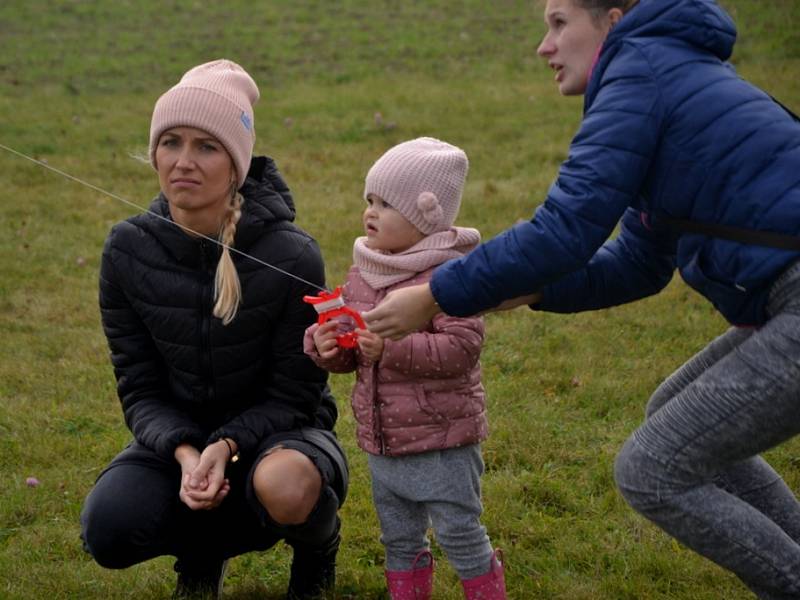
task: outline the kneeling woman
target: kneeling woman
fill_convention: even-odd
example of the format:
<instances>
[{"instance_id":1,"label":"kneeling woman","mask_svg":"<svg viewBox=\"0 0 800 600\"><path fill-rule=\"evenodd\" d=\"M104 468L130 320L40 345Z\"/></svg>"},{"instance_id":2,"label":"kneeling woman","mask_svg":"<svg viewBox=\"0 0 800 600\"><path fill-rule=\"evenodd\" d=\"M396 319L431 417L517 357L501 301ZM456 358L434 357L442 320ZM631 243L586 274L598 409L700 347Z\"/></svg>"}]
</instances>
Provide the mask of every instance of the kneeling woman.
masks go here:
<instances>
[{"instance_id":1,"label":"kneeling woman","mask_svg":"<svg viewBox=\"0 0 800 600\"><path fill-rule=\"evenodd\" d=\"M85 502L81 517L83 545L101 566L120 569L160 555L176 555L177 597L220 592L226 559L246 552L266 549L283 539L294 549L288 598L311 598L333 586L339 538L338 510L347 490L347 461L332 431L338 413L324 374L303 354L303 333L317 315L301 298L324 284L324 268L316 241L292 223L295 211L289 191L270 158L251 158L254 140L252 107L260 95L252 78L237 64L222 59L193 68L156 102L150 130L150 158L158 174L161 191L148 212L114 226L105 244L100 275L100 307L126 423L135 438L101 474ZM267 267L228 249L232 247L297 277ZM219 238L224 248L207 238Z\"/></svg>"}]
</instances>

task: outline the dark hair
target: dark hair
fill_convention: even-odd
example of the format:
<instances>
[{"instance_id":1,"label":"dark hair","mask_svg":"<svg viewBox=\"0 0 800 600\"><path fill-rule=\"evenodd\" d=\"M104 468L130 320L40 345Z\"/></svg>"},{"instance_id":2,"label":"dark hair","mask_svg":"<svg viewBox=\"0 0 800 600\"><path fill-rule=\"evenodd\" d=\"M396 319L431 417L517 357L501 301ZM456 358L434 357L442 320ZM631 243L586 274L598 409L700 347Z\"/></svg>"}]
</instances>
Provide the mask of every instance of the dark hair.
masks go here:
<instances>
[{"instance_id":1,"label":"dark hair","mask_svg":"<svg viewBox=\"0 0 800 600\"><path fill-rule=\"evenodd\" d=\"M617 8L621 10L623 14L627 13L632 7L638 3L638 0L573 0L575 4L588 11L592 14L593 18L598 18L613 8Z\"/></svg>"}]
</instances>

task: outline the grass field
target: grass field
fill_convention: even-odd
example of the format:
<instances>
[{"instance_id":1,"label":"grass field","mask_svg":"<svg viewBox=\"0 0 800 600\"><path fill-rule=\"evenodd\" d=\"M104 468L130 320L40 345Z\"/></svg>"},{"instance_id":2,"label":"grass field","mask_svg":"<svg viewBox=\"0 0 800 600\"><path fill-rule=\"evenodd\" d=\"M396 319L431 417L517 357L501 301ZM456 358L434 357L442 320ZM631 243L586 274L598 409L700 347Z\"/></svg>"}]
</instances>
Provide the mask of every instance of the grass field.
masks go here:
<instances>
[{"instance_id":1,"label":"grass field","mask_svg":"<svg viewBox=\"0 0 800 600\"><path fill-rule=\"evenodd\" d=\"M257 152L273 155L296 195L299 223L318 239L325 254L329 283L341 282L350 262L352 238L360 233L362 179L372 162L392 144L420 135L438 136L465 148L472 164L459 223L479 227L486 239L534 211L556 173L580 118L581 100L559 98L549 70L534 52L543 30L537 3L518 0L338 1L205 2L8 0L0 3L0 143L144 206L158 190L154 172L133 157L145 153L151 112L156 98L191 66L223 55L244 65L261 86L262 98L256 109ZM488 317L488 339L483 358L492 432L485 446L485 522L494 543L505 550L509 597L522 599L595 600L705 600L751 598L737 579L684 548L632 512L615 491L611 470L616 451L641 420L646 398L661 380L726 326L712 308L676 278L662 295L629 306L571 317L521 311ZM98 568L80 548L78 520L81 503L99 471L130 437L122 421L97 309L97 273L102 243L111 225L136 210L0 149L0 540L0 599L168 598L175 580L167 557L118 572ZM740 36L733 61L741 73L796 109L800 107L800 5L794 0L721 0L738 22ZM343 414L338 429L352 460L353 484L343 512L344 542L339 561L340 598L383 599L382 554L363 455L355 447L348 399L350 376L331 379ZM226 599L283 598L291 555L282 547L232 560L225 595ZM800 489L800 440L772 451L768 457L796 491ZM441 559L434 598L446 600L462 597L455 573ZM37 488L25 486L29 475L41 480Z\"/></svg>"}]
</instances>

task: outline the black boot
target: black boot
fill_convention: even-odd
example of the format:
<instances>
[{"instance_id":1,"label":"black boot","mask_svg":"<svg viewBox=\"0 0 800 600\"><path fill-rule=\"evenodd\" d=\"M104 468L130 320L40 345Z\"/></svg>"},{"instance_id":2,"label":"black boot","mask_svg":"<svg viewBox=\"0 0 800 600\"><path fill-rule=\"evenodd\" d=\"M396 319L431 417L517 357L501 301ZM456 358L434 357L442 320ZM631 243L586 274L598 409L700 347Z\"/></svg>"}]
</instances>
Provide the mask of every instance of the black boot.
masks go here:
<instances>
[{"instance_id":1,"label":"black boot","mask_svg":"<svg viewBox=\"0 0 800 600\"><path fill-rule=\"evenodd\" d=\"M221 597L227 560L209 563L204 565L189 564L180 560L175 563L174 569L178 574L177 584L172 599L215 600Z\"/></svg>"},{"instance_id":2,"label":"black boot","mask_svg":"<svg viewBox=\"0 0 800 600\"><path fill-rule=\"evenodd\" d=\"M306 544L297 542L289 542L294 550L290 579L286 600L312 600L333 598L333 594L335 586L335 562L341 539L339 532L340 524L337 516L336 528L334 534L329 541L320 546L310 546Z\"/></svg>"}]
</instances>

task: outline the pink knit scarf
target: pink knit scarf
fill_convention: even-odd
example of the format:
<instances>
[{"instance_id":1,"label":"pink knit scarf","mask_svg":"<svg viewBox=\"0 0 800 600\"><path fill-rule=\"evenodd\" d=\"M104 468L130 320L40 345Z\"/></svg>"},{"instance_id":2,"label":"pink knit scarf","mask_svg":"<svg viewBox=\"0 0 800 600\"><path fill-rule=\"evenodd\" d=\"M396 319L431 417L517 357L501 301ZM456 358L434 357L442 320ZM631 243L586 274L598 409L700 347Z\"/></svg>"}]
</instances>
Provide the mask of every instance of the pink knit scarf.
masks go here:
<instances>
[{"instance_id":1,"label":"pink knit scarf","mask_svg":"<svg viewBox=\"0 0 800 600\"><path fill-rule=\"evenodd\" d=\"M467 253L480 243L480 233L475 229L454 226L445 231L430 234L415 245L401 253L393 254L371 249L366 246L366 236L359 237L355 240L353 252L354 262L363 278L370 287L377 290L408 279L417 274L453 258L457 258Z\"/></svg>"}]
</instances>

